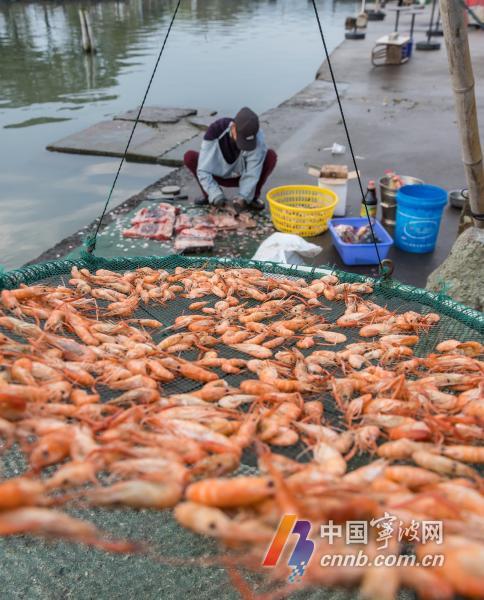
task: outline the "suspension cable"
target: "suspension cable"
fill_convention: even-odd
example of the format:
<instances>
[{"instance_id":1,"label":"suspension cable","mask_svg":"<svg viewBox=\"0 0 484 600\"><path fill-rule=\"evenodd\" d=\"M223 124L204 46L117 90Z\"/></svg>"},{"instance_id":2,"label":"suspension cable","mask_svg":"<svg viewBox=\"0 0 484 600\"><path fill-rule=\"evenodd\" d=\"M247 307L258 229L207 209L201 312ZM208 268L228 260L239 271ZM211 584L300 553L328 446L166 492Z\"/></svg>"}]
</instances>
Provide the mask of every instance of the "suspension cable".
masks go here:
<instances>
[{"instance_id":1,"label":"suspension cable","mask_svg":"<svg viewBox=\"0 0 484 600\"><path fill-rule=\"evenodd\" d=\"M358 182L363 204L365 208L366 214L370 228L372 239L376 252L380 268L380 272L383 276L385 273L385 269L381 259L368 208L365 202L365 195L357 163L350 136L339 92L334 73L321 22L317 6L315 0L311 0L315 14L321 38L336 97L345 132Z\"/></svg>"},{"instance_id":2,"label":"suspension cable","mask_svg":"<svg viewBox=\"0 0 484 600\"><path fill-rule=\"evenodd\" d=\"M157 70L161 58L163 53L180 5L182 0L178 0L176 7L172 16L162 45L153 69L150 79L140 106L122 157L115 176L108 196L98 223L93 236L89 238L86 250L90 253L94 251L96 244L97 236L117 182L136 128L138 123L146 100Z\"/></svg>"}]
</instances>

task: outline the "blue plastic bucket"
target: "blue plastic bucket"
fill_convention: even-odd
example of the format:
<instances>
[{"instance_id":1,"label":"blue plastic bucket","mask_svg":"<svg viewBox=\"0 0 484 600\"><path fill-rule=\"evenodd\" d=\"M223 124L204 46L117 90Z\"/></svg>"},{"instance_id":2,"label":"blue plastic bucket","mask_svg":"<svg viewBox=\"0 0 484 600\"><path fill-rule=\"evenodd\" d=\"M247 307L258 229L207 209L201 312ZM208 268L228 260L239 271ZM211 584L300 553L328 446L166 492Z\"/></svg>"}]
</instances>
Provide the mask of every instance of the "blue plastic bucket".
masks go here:
<instances>
[{"instance_id":1,"label":"blue plastic bucket","mask_svg":"<svg viewBox=\"0 0 484 600\"><path fill-rule=\"evenodd\" d=\"M439 187L425 184L402 186L397 193L397 207L395 233L395 245L402 250L414 253L426 253L434 250L438 235L443 208L447 202L447 192Z\"/></svg>"}]
</instances>

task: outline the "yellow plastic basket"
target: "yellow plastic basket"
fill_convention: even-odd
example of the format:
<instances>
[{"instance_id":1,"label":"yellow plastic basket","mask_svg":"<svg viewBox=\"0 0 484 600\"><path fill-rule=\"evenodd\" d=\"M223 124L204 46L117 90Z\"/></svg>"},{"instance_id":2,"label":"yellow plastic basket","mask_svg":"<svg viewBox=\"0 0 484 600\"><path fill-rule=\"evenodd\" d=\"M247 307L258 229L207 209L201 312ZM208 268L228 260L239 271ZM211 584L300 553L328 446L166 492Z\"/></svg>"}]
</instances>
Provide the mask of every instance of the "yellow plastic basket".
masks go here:
<instances>
[{"instance_id":1,"label":"yellow plastic basket","mask_svg":"<svg viewBox=\"0 0 484 600\"><path fill-rule=\"evenodd\" d=\"M336 193L328 189L309 185L289 185L273 188L267 193L267 197L274 226L279 232L292 233L305 237L317 236L328 229L328 222L332 216L336 205L339 199Z\"/></svg>"}]
</instances>

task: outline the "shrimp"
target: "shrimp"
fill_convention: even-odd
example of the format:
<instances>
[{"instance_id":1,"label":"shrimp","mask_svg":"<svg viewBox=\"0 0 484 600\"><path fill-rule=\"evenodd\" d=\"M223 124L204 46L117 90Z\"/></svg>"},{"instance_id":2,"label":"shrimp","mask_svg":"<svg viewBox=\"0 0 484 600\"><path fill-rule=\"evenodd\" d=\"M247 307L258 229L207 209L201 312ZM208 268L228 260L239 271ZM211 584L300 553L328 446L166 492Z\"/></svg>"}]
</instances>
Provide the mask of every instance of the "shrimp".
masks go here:
<instances>
[{"instance_id":1,"label":"shrimp","mask_svg":"<svg viewBox=\"0 0 484 600\"><path fill-rule=\"evenodd\" d=\"M450 501L454 502L459 508L476 514L480 516L484 516L484 499L480 492L464 485L460 485L455 480L451 481L442 481L428 490L432 493L435 491L440 494Z\"/></svg>"},{"instance_id":2,"label":"shrimp","mask_svg":"<svg viewBox=\"0 0 484 600\"><path fill-rule=\"evenodd\" d=\"M230 347L237 351L255 357L253 358L264 359L272 357L272 351L268 348L256 344L246 343L239 343L233 344Z\"/></svg>"},{"instance_id":3,"label":"shrimp","mask_svg":"<svg viewBox=\"0 0 484 600\"><path fill-rule=\"evenodd\" d=\"M264 477L247 477L242 476L229 479L208 479L190 484L186 491L186 498L191 501L210 506L222 508L241 506L253 504L265 499L274 494L274 483L270 478Z\"/></svg>"},{"instance_id":4,"label":"shrimp","mask_svg":"<svg viewBox=\"0 0 484 600\"><path fill-rule=\"evenodd\" d=\"M351 485L359 486L368 484L380 477L384 473L388 463L385 459L380 459L343 475L342 481Z\"/></svg>"},{"instance_id":5,"label":"shrimp","mask_svg":"<svg viewBox=\"0 0 484 600\"><path fill-rule=\"evenodd\" d=\"M15 438L16 428L11 422L4 418L0 418L0 436L4 438L4 442L3 446L0 451L8 449L13 443Z\"/></svg>"},{"instance_id":6,"label":"shrimp","mask_svg":"<svg viewBox=\"0 0 484 600\"><path fill-rule=\"evenodd\" d=\"M34 446L29 458L30 464L34 472L38 472L44 467L58 463L65 459L70 454L70 442L71 434L70 430L67 426L66 428L44 435Z\"/></svg>"},{"instance_id":7,"label":"shrimp","mask_svg":"<svg viewBox=\"0 0 484 600\"><path fill-rule=\"evenodd\" d=\"M219 400L231 392L232 390L229 385L225 380L221 379L216 379L207 383L201 388L193 393L193 396L195 396L206 402L215 402Z\"/></svg>"},{"instance_id":8,"label":"shrimp","mask_svg":"<svg viewBox=\"0 0 484 600\"><path fill-rule=\"evenodd\" d=\"M476 341L460 342L456 340L446 340L436 345L436 351L440 353L445 353L449 352L463 354L469 356L478 356L484 353L484 345Z\"/></svg>"},{"instance_id":9,"label":"shrimp","mask_svg":"<svg viewBox=\"0 0 484 600\"><path fill-rule=\"evenodd\" d=\"M254 402L258 397L258 396L251 394L234 394L225 396L218 400L218 405L223 408L236 408L242 405L246 404L250 404Z\"/></svg>"},{"instance_id":10,"label":"shrimp","mask_svg":"<svg viewBox=\"0 0 484 600\"><path fill-rule=\"evenodd\" d=\"M481 476L473 469L456 460L446 457L437 455L433 453L423 450L418 450L412 454L412 459L415 463L424 468L439 473L456 477L467 477L479 481Z\"/></svg>"},{"instance_id":11,"label":"shrimp","mask_svg":"<svg viewBox=\"0 0 484 600\"><path fill-rule=\"evenodd\" d=\"M229 518L221 509L190 501L178 504L174 511L174 515L177 521L183 526L194 531L199 534L223 539L233 542L268 543L273 536L273 530L258 521L242 522L238 522Z\"/></svg>"},{"instance_id":12,"label":"shrimp","mask_svg":"<svg viewBox=\"0 0 484 600\"><path fill-rule=\"evenodd\" d=\"M98 339L91 334L88 328L89 322L74 312L70 311L66 311L64 319L66 323L70 328L79 338L82 342L88 346L96 346L100 343Z\"/></svg>"},{"instance_id":13,"label":"shrimp","mask_svg":"<svg viewBox=\"0 0 484 600\"><path fill-rule=\"evenodd\" d=\"M262 368L259 373L259 377L262 382L270 385L282 392L296 392L304 390L304 384L298 380L284 379L278 377L277 369L273 366L267 365Z\"/></svg>"},{"instance_id":14,"label":"shrimp","mask_svg":"<svg viewBox=\"0 0 484 600\"><path fill-rule=\"evenodd\" d=\"M59 467L55 473L43 482L46 490L52 490L65 487L73 487L82 485L86 483L98 483L96 476L97 468L93 462L85 461L71 461Z\"/></svg>"},{"instance_id":15,"label":"shrimp","mask_svg":"<svg viewBox=\"0 0 484 600\"><path fill-rule=\"evenodd\" d=\"M439 572L432 569L416 566L402 565L397 568L399 582L404 586L416 591L419 598L426 600L453 600L454 596L454 591L452 586ZM436 554L440 551L436 550Z\"/></svg>"},{"instance_id":16,"label":"shrimp","mask_svg":"<svg viewBox=\"0 0 484 600\"><path fill-rule=\"evenodd\" d=\"M218 380L219 378L217 374L207 369L201 367L189 362L180 362L177 364L176 371L178 372L186 378L191 379L197 381L206 383Z\"/></svg>"},{"instance_id":17,"label":"shrimp","mask_svg":"<svg viewBox=\"0 0 484 600\"><path fill-rule=\"evenodd\" d=\"M22 477L18 477L0 483L0 510L7 510L23 506L32 506L42 501L44 490L44 486L42 482L35 480Z\"/></svg>"},{"instance_id":18,"label":"shrimp","mask_svg":"<svg viewBox=\"0 0 484 600\"><path fill-rule=\"evenodd\" d=\"M326 472L336 476L340 476L344 475L347 469L347 464L340 452L330 445L324 442L317 442L312 450L313 452L314 461Z\"/></svg>"},{"instance_id":19,"label":"shrimp","mask_svg":"<svg viewBox=\"0 0 484 600\"><path fill-rule=\"evenodd\" d=\"M434 472L425 468L403 465L394 465L386 468L384 472L385 477L397 483L403 484L410 489L418 489L424 486L432 485L440 482L442 478Z\"/></svg>"},{"instance_id":20,"label":"shrimp","mask_svg":"<svg viewBox=\"0 0 484 600\"><path fill-rule=\"evenodd\" d=\"M481 541L450 535L446 535L443 546L432 543L416 546L417 557L421 560L424 554L445 554L445 565L435 569L439 576L449 583L456 595L477 599L482 598L482 591L484 587L484 580L482 566L484 559L484 545Z\"/></svg>"},{"instance_id":21,"label":"shrimp","mask_svg":"<svg viewBox=\"0 0 484 600\"><path fill-rule=\"evenodd\" d=\"M229 473L237 469L240 463L239 459L235 454L229 453L224 454L216 454L210 455L201 459L192 465L189 472L190 478L193 479L200 477L219 477L224 474Z\"/></svg>"},{"instance_id":22,"label":"shrimp","mask_svg":"<svg viewBox=\"0 0 484 600\"><path fill-rule=\"evenodd\" d=\"M108 384L111 389L128 390L134 390L137 388L144 388L157 389L158 385L156 381L149 377L141 375L133 375L133 376L118 380L119 381L113 381Z\"/></svg>"},{"instance_id":23,"label":"shrimp","mask_svg":"<svg viewBox=\"0 0 484 600\"><path fill-rule=\"evenodd\" d=\"M380 343L385 346L413 346L417 344L419 340L419 337L415 335L410 335L398 334L396 335L383 335L380 339Z\"/></svg>"},{"instance_id":24,"label":"shrimp","mask_svg":"<svg viewBox=\"0 0 484 600\"><path fill-rule=\"evenodd\" d=\"M174 435L193 440L199 443L204 449L217 453L234 452L240 454L239 448L233 444L231 440L224 435L213 431L208 427L202 424L195 422L179 419L170 419L163 423L163 429L170 432Z\"/></svg>"},{"instance_id":25,"label":"shrimp","mask_svg":"<svg viewBox=\"0 0 484 600\"><path fill-rule=\"evenodd\" d=\"M480 446L451 445L453 446L444 446L440 449L442 454L447 457L459 461L483 464L484 462L484 447Z\"/></svg>"},{"instance_id":26,"label":"shrimp","mask_svg":"<svg viewBox=\"0 0 484 600\"><path fill-rule=\"evenodd\" d=\"M146 363L151 377L157 380L165 382L171 381L175 379L175 375L168 369L155 359L149 359Z\"/></svg>"},{"instance_id":27,"label":"shrimp","mask_svg":"<svg viewBox=\"0 0 484 600\"><path fill-rule=\"evenodd\" d=\"M166 481L175 482L181 485L185 483L188 477L188 470L181 462L175 461L170 457L170 459L159 457L147 457L145 458L136 458L117 461L110 464L109 468L111 473L123 476L138 477L155 482L164 482Z\"/></svg>"},{"instance_id":28,"label":"shrimp","mask_svg":"<svg viewBox=\"0 0 484 600\"><path fill-rule=\"evenodd\" d=\"M156 389L145 387L141 387L129 390L118 396L108 401L111 404L121 405L126 404L130 404L133 402L138 402L148 404L156 402L160 400L160 394Z\"/></svg>"},{"instance_id":29,"label":"shrimp","mask_svg":"<svg viewBox=\"0 0 484 600\"><path fill-rule=\"evenodd\" d=\"M405 438L401 438L396 440L390 441L380 445L377 450L377 454L382 458L385 458L389 460L402 460L411 458L413 452L419 449L429 449L433 447L431 444L427 443L418 442Z\"/></svg>"},{"instance_id":30,"label":"shrimp","mask_svg":"<svg viewBox=\"0 0 484 600\"><path fill-rule=\"evenodd\" d=\"M303 404L304 422L312 423L317 425L321 424L321 420L323 416L324 409L324 405L321 401L317 400L307 401Z\"/></svg>"},{"instance_id":31,"label":"shrimp","mask_svg":"<svg viewBox=\"0 0 484 600\"><path fill-rule=\"evenodd\" d=\"M178 483L173 481L159 482L153 482L133 479L135 480L122 481L106 487L99 487L89 490L85 493L85 497L90 504L94 506L101 506L121 504L135 508L151 508L160 509L169 508L175 506L180 499L182 494L182 488Z\"/></svg>"},{"instance_id":32,"label":"shrimp","mask_svg":"<svg viewBox=\"0 0 484 600\"><path fill-rule=\"evenodd\" d=\"M130 316L137 308L139 304L140 299L138 295L134 294L125 299L117 302L113 302L107 306L108 309L104 316L124 316L122 317Z\"/></svg>"},{"instance_id":33,"label":"shrimp","mask_svg":"<svg viewBox=\"0 0 484 600\"><path fill-rule=\"evenodd\" d=\"M344 343L347 339L346 335L338 332L332 331L318 331L317 336L322 338L330 344L337 344Z\"/></svg>"},{"instance_id":34,"label":"shrimp","mask_svg":"<svg viewBox=\"0 0 484 600\"><path fill-rule=\"evenodd\" d=\"M76 518L68 516L61 512L43 508L27 507L0 513L0 536L27 534L32 534L50 537L61 538L82 543L113 552L132 552L138 549L137 545L133 543L106 539L102 533L92 524Z\"/></svg>"}]
</instances>

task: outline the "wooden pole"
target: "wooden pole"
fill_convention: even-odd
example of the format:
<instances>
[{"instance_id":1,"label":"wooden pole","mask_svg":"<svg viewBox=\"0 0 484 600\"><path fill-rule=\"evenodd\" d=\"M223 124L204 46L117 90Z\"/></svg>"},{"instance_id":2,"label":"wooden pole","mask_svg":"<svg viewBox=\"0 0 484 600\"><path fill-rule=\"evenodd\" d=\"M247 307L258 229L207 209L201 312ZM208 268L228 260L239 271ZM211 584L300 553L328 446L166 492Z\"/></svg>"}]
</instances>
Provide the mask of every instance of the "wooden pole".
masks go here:
<instances>
[{"instance_id":1,"label":"wooden pole","mask_svg":"<svg viewBox=\"0 0 484 600\"><path fill-rule=\"evenodd\" d=\"M84 16L86 27L87 32L90 44L90 52L92 53L96 53L96 45L92 27L89 12L85 10L84 15Z\"/></svg>"},{"instance_id":2,"label":"wooden pole","mask_svg":"<svg viewBox=\"0 0 484 600\"><path fill-rule=\"evenodd\" d=\"M82 47L85 52L90 52L91 48L89 36L85 19L85 15L83 10L79 8L79 15L81 28L82 42Z\"/></svg>"},{"instance_id":3,"label":"wooden pole","mask_svg":"<svg viewBox=\"0 0 484 600\"><path fill-rule=\"evenodd\" d=\"M467 26L464 17L464 12L461 4L455 0L440 0L440 9L445 41L446 45L450 72L455 99L457 117L460 132L463 160L469 192L470 209L474 215L484 215L484 169L479 134L476 103L474 89L474 78L468 41ZM474 218L474 226L484 229L484 220Z\"/></svg>"}]
</instances>

